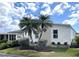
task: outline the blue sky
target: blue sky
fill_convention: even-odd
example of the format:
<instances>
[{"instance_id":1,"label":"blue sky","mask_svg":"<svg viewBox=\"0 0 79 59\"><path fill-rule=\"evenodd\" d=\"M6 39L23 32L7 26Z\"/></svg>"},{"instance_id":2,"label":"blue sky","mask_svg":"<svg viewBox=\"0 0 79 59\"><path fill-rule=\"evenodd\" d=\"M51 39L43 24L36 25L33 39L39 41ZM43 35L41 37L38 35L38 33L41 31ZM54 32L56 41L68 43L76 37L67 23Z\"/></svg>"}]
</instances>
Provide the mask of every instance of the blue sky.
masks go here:
<instances>
[{"instance_id":1,"label":"blue sky","mask_svg":"<svg viewBox=\"0 0 79 59\"><path fill-rule=\"evenodd\" d=\"M79 31L79 2L52 2L48 3L44 2L6 2L2 3L1 1L0 6L0 32L5 32L12 31L20 29L18 25L21 18L25 16L31 16L33 18L39 18L37 17L41 14L48 15L50 16L50 20L54 21L53 22L53 23L66 24L70 24L78 33Z\"/></svg>"}]
</instances>

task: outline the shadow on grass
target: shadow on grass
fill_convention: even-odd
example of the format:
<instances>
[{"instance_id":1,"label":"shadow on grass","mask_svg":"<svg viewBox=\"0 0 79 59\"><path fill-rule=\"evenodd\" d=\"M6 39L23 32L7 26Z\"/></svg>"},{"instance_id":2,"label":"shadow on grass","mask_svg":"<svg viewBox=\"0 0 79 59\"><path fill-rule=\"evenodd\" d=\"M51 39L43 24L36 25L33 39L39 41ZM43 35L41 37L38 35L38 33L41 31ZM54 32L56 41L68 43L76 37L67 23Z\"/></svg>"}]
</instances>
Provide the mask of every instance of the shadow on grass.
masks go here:
<instances>
[{"instance_id":1,"label":"shadow on grass","mask_svg":"<svg viewBox=\"0 0 79 59\"><path fill-rule=\"evenodd\" d=\"M39 49L36 51L47 52L52 52L50 51L59 52L65 52L70 48L58 48L48 47L44 49Z\"/></svg>"},{"instance_id":2,"label":"shadow on grass","mask_svg":"<svg viewBox=\"0 0 79 59\"><path fill-rule=\"evenodd\" d=\"M64 48L60 47L62 48L58 47L33 47L35 46L28 48L24 49L18 48L16 49L23 50L35 50L39 52L52 52L50 51L59 52L65 52L70 48Z\"/></svg>"},{"instance_id":3,"label":"shadow on grass","mask_svg":"<svg viewBox=\"0 0 79 59\"><path fill-rule=\"evenodd\" d=\"M74 56L79 57L79 53L78 53Z\"/></svg>"},{"instance_id":4,"label":"shadow on grass","mask_svg":"<svg viewBox=\"0 0 79 59\"><path fill-rule=\"evenodd\" d=\"M52 51L59 52L65 52L70 48L52 48Z\"/></svg>"}]
</instances>

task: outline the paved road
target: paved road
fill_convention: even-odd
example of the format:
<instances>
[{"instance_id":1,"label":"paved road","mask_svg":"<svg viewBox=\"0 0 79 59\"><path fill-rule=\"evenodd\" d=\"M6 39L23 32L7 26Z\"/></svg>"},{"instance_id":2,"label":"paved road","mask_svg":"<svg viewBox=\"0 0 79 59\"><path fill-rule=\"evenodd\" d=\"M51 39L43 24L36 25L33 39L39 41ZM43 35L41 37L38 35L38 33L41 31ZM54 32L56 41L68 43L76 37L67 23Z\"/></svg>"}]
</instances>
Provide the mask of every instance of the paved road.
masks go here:
<instances>
[{"instance_id":1,"label":"paved road","mask_svg":"<svg viewBox=\"0 0 79 59\"><path fill-rule=\"evenodd\" d=\"M0 53L0 57L26 57L24 56L18 55L6 54Z\"/></svg>"}]
</instances>

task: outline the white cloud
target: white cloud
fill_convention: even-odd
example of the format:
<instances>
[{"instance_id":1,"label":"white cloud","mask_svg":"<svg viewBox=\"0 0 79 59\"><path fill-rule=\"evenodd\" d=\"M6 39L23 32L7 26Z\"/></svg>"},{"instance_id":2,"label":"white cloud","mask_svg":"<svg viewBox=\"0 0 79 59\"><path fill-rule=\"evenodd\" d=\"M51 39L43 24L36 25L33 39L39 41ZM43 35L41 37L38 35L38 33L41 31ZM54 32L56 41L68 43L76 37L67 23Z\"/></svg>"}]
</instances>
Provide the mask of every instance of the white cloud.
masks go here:
<instances>
[{"instance_id":1,"label":"white cloud","mask_svg":"<svg viewBox=\"0 0 79 59\"><path fill-rule=\"evenodd\" d=\"M13 8L13 9L10 13L13 15L20 16L18 17L23 17L25 14L25 8L23 7L15 7L17 8Z\"/></svg>"},{"instance_id":2,"label":"white cloud","mask_svg":"<svg viewBox=\"0 0 79 59\"><path fill-rule=\"evenodd\" d=\"M79 4L76 4L70 8L70 11L75 11L79 10Z\"/></svg>"},{"instance_id":3,"label":"white cloud","mask_svg":"<svg viewBox=\"0 0 79 59\"><path fill-rule=\"evenodd\" d=\"M9 2L0 3L0 31L11 31L11 30L18 30L19 28L18 24L19 24L19 19L13 19L13 16L14 18L22 18L24 16L28 15L25 13L25 10L29 9L35 12L36 11L38 6L35 3L26 3L28 6L24 5L23 3L21 3L23 6L20 7L17 7L15 9L14 2L9 3ZM42 14L46 15L47 13L48 15L52 15L53 13L59 13L59 14L63 14L65 9L70 8L70 5L68 3L62 3L56 6L53 11L51 10L50 5L48 5L53 3L48 2L48 3L43 4L42 8L46 8L39 13ZM34 15L30 14L30 16L34 19L34 18L37 18L38 19L38 17L35 16ZM68 20L67 21L65 21L65 23L68 22ZM54 12L52 13L52 12ZM63 5L63 6L62 6ZM72 21L72 20L71 20ZM70 21L69 21L70 22ZM75 21L76 22L76 21Z\"/></svg>"},{"instance_id":4,"label":"white cloud","mask_svg":"<svg viewBox=\"0 0 79 59\"><path fill-rule=\"evenodd\" d=\"M50 7L49 4L45 3L46 4L43 4L42 8L49 7Z\"/></svg>"},{"instance_id":5,"label":"white cloud","mask_svg":"<svg viewBox=\"0 0 79 59\"><path fill-rule=\"evenodd\" d=\"M62 8L64 9L71 8L71 5L66 2L64 2L62 3L63 7Z\"/></svg>"},{"instance_id":6,"label":"white cloud","mask_svg":"<svg viewBox=\"0 0 79 59\"><path fill-rule=\"evenodd\" d=\"M69 3L64 2L59 4L52 10L52 12L53 14L58 13L59 15L64 13L65 9L70 8L71 8L71 5L67 4Z\"/></svg>"},{"instance_id":7,"label":"white cloud","mask_svg":"<svg viewBox=\"0 0 79 59\"><path fill-rule=\"evenodd\" d=\"M15 23L17 24L12 24L13 22L12 18L7 17L3 16L1 16L0 19L0 31L3 32L15 30L18 30L19 28L18 24L20 23L18 21L20 20L17 21L16 19Z\"/></svg>"},{"instance_id":8,"label":"white cloud","mask_svg":"<svg viewBox=\"0 0 79 59\"><path fill-rule=\"evenodd\" d=\"M18 29L20 29L18 25L10 25L4 28L5 29L8 31L20 30Z\"/></svg>"},{"instance_id":9,"label":"white cloud","mask_svg":"<svg viewBox=\"0 0 79 59\"><path fill-rule=\"evenodd\" d=\"M32 18L33 19L38 19L38 17L33 15L34 14L30 14L30 15Z\"/></svg>"},{"instance_id":10,"label":"white cloud","mask_svg":"<svg viewBox=\"0 0 79 59\"><path fill-rule=\"evenodd\" d=\"M78 19L74 18L71 19L63 21L63 24L68 24L73 25L77 23Z\"/></svg>"},{"instance_id":11,"label":"white cloud","mask_svg":"<svg viewBox=\"0 0 79 59\"><path fill-rule=\"evenodd\" d=\"M51 1L47 2L43 2L49 4L53 4L55 2L49 2Z\"/></svg>"},{"instance_id":12,"label":"white cloud","mask_svg":"<svg viewBox=\"0 0 79 59\"><path fill-rule=\"evenodd\" d=\"M76 10L76 7L74 6L73 5L70 9L70 11L75 10Z\"/></svg>"},{"instance_id":13,"label":"white cloud","mask_svg":"<svg viewBox=\"0 0 79 59\"><path fill-rule=\"evenodd\" d=\"M6 29L11 30L9 31L19 30L20 29L18 25L19 23L18 19L17 21L16 19L13 24L12 22L14 21L12 21L10 25L9 26L8 25Z\"/></svg>"},{"instance_id":14,"label":"white cloud","mask_svg":"<svg viewBox=\"0 0 79 59\"><path fill-rule=\"evenodd\" d=\"M68 17L78 17L79 19L79 14L72 14Z\"/></svg>"},{"instance_id":15,"label":"white cloud","mask_svg":"<svg viewBox=\"0 0 79 59\"><path fill-rule=\"evenodd\" d=\"M75 18L79 19L79 10L76 11L69 16L71 18Z\"/></svg>"},{"instance_id":16,"label":"white cloud","mask_svg":"<svg viewBox=\"0 0 79 59\"><path fill-rule=\"evenodd\" d=\"M0 16L0 27L5 27L10 24L11 20L4 16Z\"/></svg>"},{"instance_id":17,"label":"white cloud","mask_svg":"<svg viewBox=\"0 0 79 59\"><path fill-rule=\"evenodd\" d=\"M3 2L5 3L0 3L0 31L3 32L16 30L20 29L18 25L19 23L19 19L23 18L22 17L27 15L27 13L25 13L25 10L29 9L33 11L36 11L37 10L36 5L37 4L31 3L27 3L24 5L23 3L20 3L24 6L18 7L15 8L14 3L16 2ZM34 17L31 13L32 18L34 19L35 18L39 18L35 16ZM29 5L27 7L26 5L26 4Z\"/></svg>"},{"instance_id":18,"label":"white cloud","mask_svg":"<svg viewBox=\"0 0 79 59\"><path fill-rule=\"evenodd\" d=\"M43 4L42 8L46 8L40 12L40 14L47 15L52 15L50 6L48 5L50 4Z\"/></svg>"},{"instance_id":19,"label":"white cloud","mask_svg":"<svg viewBox=\"0 0 79 59\"><path fill-rule=\"evenodd\" d=\"M15 16L16 17L18 17L16 16L21 17L24 15L24 11L25 11L23 7L19 8L14 8L14 3L10 3L6 2L4 3L0 3L0 29L1 33L3 30L3 32L8 31L15 30L19 29L18 22L19 24L19 20L15 20L11 18ZM12 24L14 22L17 24Z\"/></svg>"},{"instance_id":20,"label":"white cloud","mask_svg":"<svg viewBox=\"0 0 79 59\"><path fill-rule=\"evenodd\" d=\"M26 17L34 19L38 19L38 17L33 15L34 14L25 14L24 17Z\"/></svg>"},{"instance_id":21,"label":"white cloud","mask_svg":"<svg viewBox=\"0 0 79 59\"><path fill-rule=\"evenodd\" d=\"M33 10L31 11L36 11L37 9L36 4L34 3L27 3L28 7L28 9Z\"/></svg>"},{"instance_id":22,"label":"white cloud","mask_svg":"<svg viewBox=\"0 0 79 59\"><path fill-rule=\"evenodd\" d=\"M75 6L76 7L74 8L79 10L79 4L76 4Z\"/></svg>"},{"instance_id":23,"label":"white cloud","mask_svg":"<svg viewBox=\"0 0 79 59\"><path fill-rule=\"evenodd\" d=\"M17 25L21 22L20 21L16 19L15 21L14 19L11 23L11 25Z\"/></svg>"},{"instance_id":24,"label":"white cloud","mask_svg":"<svg viewBox=\"0 0 79 59\"><path fill-rule=\"evenodd\" d=\"M74 25L77 23L79 23L79 11L77 10L76 12L76 10L70 14L69 17L71 19L67 20L65 20L64 19L63 24L67 24Z\"/></svg>"},{"instance_id":25,"label":"white cloud","mask_svg":"<svg viewBox=\"0 0 79 59\"><path fill-rule=\"evenodd\" d=\"M62 4L57 5L53 10L52 13L55 14L53 13L63 14L64 11L61 7Z\"/></svg>"},{"instance_id":26,"label":"white cloud","mask_svg":"<svg viewBox=\"0 0 79 59\"><path fill-rule=\"evenodd\" d=\"M46 0L44 3L49 4L53 4L55 2L49 1L47 2Z\"/></svg>"},{"instance_id":27,"label":"white cloud","mask_svg":"<svg viewBox=\"0 0 79 59\"><path fill-rule=\"evenodd\" d=\"M9 5L11 4L7 2L8 3L0 3L0 15L4 15L3 16L5 15L6 16L10 10L11 8L12 6L13 8L13 4Z\"/></svg>"}]
</instances>

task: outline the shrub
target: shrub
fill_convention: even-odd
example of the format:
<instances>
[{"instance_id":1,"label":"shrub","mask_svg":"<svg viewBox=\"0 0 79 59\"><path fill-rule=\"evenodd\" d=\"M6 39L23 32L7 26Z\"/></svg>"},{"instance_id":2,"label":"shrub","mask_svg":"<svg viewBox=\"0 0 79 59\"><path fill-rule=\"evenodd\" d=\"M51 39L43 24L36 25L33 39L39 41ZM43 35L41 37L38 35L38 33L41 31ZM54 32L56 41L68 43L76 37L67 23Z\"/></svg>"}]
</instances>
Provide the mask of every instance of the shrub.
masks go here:
<instances>
[{"instance_id":1,"label":"shrub","mask_svg":"<svg viewBox=\"0 0 79 59\"><path fill-rule=\"evenodd\" d=\"M2 39L4 40L0 40L0 43L6 43L8 41L6 40Z\"/></svg>"},{"instance_id":2,"label":"shrub","mask_svg":"<svg viewBox=\"0 0 79 59\"><path fill-rule=\"evenodd\" d=\"M19 41L17 40L13 40L15 41L8 41L7 43L9 48L10 47L11 49L11 47L15 47L19 46Z\"/></svg>"},{"instance_id":3,"label":"shrub","mask_svg":"<svg viewBox=\"0 0 79 59\"><path fill-rule=\"evenodd\" d=\"M24 40L20 40L19 45L20 43L21 49L25 49L29 48L29 39L22 39Z\"/></svg>"},{"instance_id":4,"label":"shrub","mask_svg":"<svg viewBox=\"0 0 79 59\"><path fill-rule=\"evenodd\" d=\"M40 46L44 46L42 47L46 46L47 40L42 40L44 41L39 41L38 44Z\"/></svg>"},{"instance_id":5,"label":"shrub","mask_svg":"<svg viewBox=\"0 0 79 59\"><path fill-rule=\"evenodd\" d=\"M4 49L8 48L8 44L6 43L1 43L0 45L0 49Z\"/></svg>"},{"instance_id":6,"label":"shrub","mask_svg":"<svg viewBox=\"0 0 79 59\"><path fill-rule=\"evenodd\" d=\"M39 40L38 45L36 49L39 50L44 50L46 48L47 40L42 40L44 41L40 41Z\"/></svg>"},{"instance_id":7,"label":"shrub","mask_svg":"<svg viewBox=\"0 0 79 59\"><path fill-rule=\"evenodd\" d=\"M75 39L76 43L79 44L79 36L76 36Z\"/></svg>"},{"instance_id":8,"label":"shrub","mask_svg":"<svg viewBox=\"0 0 79 59\"><path fill-rule=\"evenodd\" d=\"M19 46L19 44L18 40L14 40L16 41L8 41L0 44L0 49L3 49L15 47Z\"/></svg>"},{"instance_id":9,"label":"shrub","mask_svg":"<svg viewBox=\"0 0 79 59\"><path fill-rule=\"evenodd\" d=\"M15 47L19 46L19 41L17 40L13 41L12 42L12 46Z\"/></svg>"},{"instance_id":10,"label":"shrub","mask_svg":"<svg viewBox=\"0 0 79 59\"><path fill-rule=\"evenodd\" d=\"M9 48L12 47L12 42L10 41L8 41L7 44Z\"/></svg>"}]
</instances>

